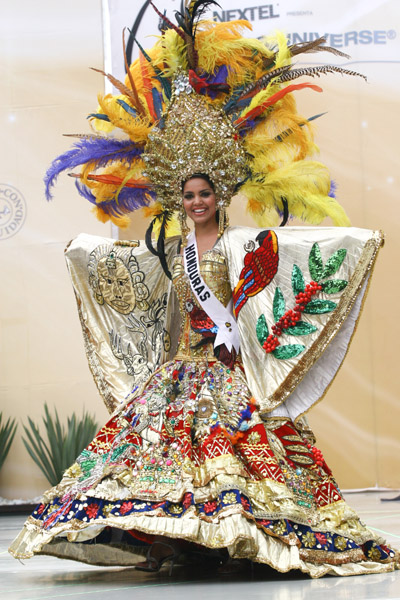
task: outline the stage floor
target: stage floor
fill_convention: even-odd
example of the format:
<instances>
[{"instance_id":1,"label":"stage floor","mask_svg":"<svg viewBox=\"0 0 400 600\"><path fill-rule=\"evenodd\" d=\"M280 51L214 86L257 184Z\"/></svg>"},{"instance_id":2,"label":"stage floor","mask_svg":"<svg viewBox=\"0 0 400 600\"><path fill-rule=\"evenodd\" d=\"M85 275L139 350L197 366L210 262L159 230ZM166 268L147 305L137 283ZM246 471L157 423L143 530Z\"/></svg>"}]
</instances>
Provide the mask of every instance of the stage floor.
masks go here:
<instances>
[{"instance_id":1,"label":"stage floor","mask_svg":"<svg viewBox=\"0 0 400 600\"><path fill-rule=\"evenodd\" d=\"M247 600L271 598L275 600L363 600L367 598L371 600L400 599L400 570L393 573L340 578L328 576L317 580L312 580L300 573L279 574L265 567L252 574L223 577L214 574L176 566L170 578L166 571L153 575L139 572L131 568L117 568L91 567L74 562L39 556L22 563L15 560L7 552L7 548L24 521L25 516L1 515L0 523L0 600L42 600L64 598L71 600L83 598L98 600L155 600L163 596L163 600L217 600L224 599L235 600L243 597ZM373 492L357 493L347 493L347 502L356 509L365 523L385 538L392 547L400 549L400 502L381 502L381 498L392 498L400 494L394 491L382 493Z\"/></svg>"}]
</instances>

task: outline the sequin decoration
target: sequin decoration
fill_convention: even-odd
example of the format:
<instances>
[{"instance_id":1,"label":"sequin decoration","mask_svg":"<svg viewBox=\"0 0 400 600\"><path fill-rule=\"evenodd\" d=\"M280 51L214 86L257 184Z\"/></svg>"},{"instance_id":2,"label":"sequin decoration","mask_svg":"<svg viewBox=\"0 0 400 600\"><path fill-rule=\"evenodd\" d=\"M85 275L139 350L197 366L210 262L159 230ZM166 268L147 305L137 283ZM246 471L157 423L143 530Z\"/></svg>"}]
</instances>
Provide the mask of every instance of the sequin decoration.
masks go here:
<instances>
[{"instance_id":1,"label":"sequin decoration","mask_svg":"<svg viewBox=\"0 0 400 600\"><path fill-rule=\"evenodd\" d=\"M318 243L314 243L311 249L309 256L309 271L311 276L313 280L318 282L322 278L323 270L323 262L321 253L320 248Z\"/></svg>"},{"instance_id":2,"label":"sequin decoration","mask_svg":"<svg viewBox=\"0 0 400 600\"><path fill-rule=\"evenodd\" d=\"M304 292L305 287L305 283L303 274L300 268L295 264L293 265L292 276L292 286L293 292L296 296L299 292Z\"/></svg>"},{"instance_id":3,"label":"sequin decoration","mask_svg":"<svg viewBox=\"0 0 400 600\"><path fill-rule=\"evenodd\" d=\"M274 357L281 360L287 360L295 357L299 355L305 348L305 346L301 344L291 344L282 346L276 348L273 352Z\"/></svg>"},{"instance_id":4,"label":"sequin decoration","mask_svg":"<svg viewBox=\"0 0 400 600\"><path fill-rule=\"evenodd\" d=\"M272 326L270 335L265 315L260 315L257 321L256 328L257 339L267 354L272 354L276 359L285 360L295 358L304 351L306 345L300 344L292 344L282 345L279 338L284 334L294 336L307 336L317 331L317 327L310 323L300 320L302 313L313 315L322 315L332 312L338 304L331 300L316 298L312 298L321 292L328 294L338 294L347 287L348 281L341 279L335 279L322 282L321 280L336 273L342 264L348 252L344 249L339 249L330 256L324 266L322 255L318 243L314 243L310 251L308 259L309 270L312 280L306 286L304 276L298 264L293 264L291 280L292 288L295 299L295 308L287 310L285 298L279 286L275 289L273 304L273 315L275 322Z\"/></svg>"},{"instance_id":5,"label":"sequin decoration","mask_svg":"<svg viewBox=\"0 0 400 600\"><path fill-rule=\"evenodd\" d=\"M347 254L347 249L339 249L331 255L331 256L327 261L324 267L321 278L322 279L326 278L336 273L340 267L344 260Z\"/></svg>"},{"instance_id":6,"label":"sequin decoration","mask_svg":"<svg viewBox=\"0 0 400 600\"><path fill-rule=\"evenodd\" d=\"M308 304L304 309L304 313L311 314L322 314L327 313L333 311L336 307L336 303L332 301L326 300L318 300L318 299L308 303Z\"/></svg>"},{"instance_id":7,"label":"sequin decoration","mask_svg":"<svg viewBox=\"0 0 400 600\"><path fill-rule=\"evenodd\" d=\"M146 163L146 176L150 179L158 200L165 210L173 211L180 210L182 206L182 183L195 173L206 173L214 183L215 191L220 203L220 209L228 206L238 184L247 177L246 156L235 129L225 112L207 102L206 97L195 94L187 75L182 72L177 75L174 84L174 94L163 120L163 128L155 126L149 135L143 158Z\"/></svg>"},{"instance_id":8,"label":"sequin decoration","mask_svg":"<svg viewBox=\"0 0 400 600\"><path fill-rule=\"evenodd\" d=\"M259 233L256 237L259 246L256 250L256 243L252 240L248 241L244 246L246 253L243 260L244 266L240 273L239 280L234 289L233 296L234 313L237 319L239 313L250 297L253 297L261 292L266 286L270 284L275 276L278 269L279 258L278 245L278 239L276 233L270 230L266 230Z\"/></svg>"},{"instance_id":9,"label":"sequin decoration","mask_svg":"<svg viewBox=\"0 0 400 600\"><path fill-rule=\"evenodd\" d=\"M337 279L328 281L322 283L322 287L323 291L327 294L333 294L341 292L346 286L347 288L348 282L345 280L340 279Z\"/></svg>"},{"instance_id":10,"label":"sequin decoration","mask_svg":"<svg viewBox=\"0 0 400 600\"><path fill-rule=\"evenodd\" d=\"M261 314L257 321L256 327L256 331L257 339L262 346L268 337L269 333L268 327L265 316Z\"/></svg>"},{"instance_id":11,"label":"sequin decoration","mask_svg":"<svg viewBox=\"0 0 400 600\"><path fill-rule=\"evenodd\" d=\"M273 313L275 321L277 321L284 315L285 311L285 307L286 307L284 298L282 293L279 287L277 287L275 293L273 303Z\"/></svg>"}]
</instances>

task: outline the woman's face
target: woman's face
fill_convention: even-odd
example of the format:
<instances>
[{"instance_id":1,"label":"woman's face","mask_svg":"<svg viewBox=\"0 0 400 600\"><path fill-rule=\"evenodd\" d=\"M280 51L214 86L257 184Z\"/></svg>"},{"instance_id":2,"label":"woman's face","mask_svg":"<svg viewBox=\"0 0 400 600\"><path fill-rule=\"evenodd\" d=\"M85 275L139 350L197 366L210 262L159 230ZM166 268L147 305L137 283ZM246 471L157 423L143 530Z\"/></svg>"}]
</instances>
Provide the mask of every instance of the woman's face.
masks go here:
<instances>
[{"instance_id":1,"label":"woman's face","mask_svg":"<svg viewBox=\"0 0 400 600\"><path fill-rule=\"evenodd\" d=\"M215 223L216 205L216 199L214 191L209 183L205 179L196 177L187 181L184 185L183 192L183 205L187 215L190 217L195 224L203 224L207 223L212 219Z\"/></svg>"}]
</instances>

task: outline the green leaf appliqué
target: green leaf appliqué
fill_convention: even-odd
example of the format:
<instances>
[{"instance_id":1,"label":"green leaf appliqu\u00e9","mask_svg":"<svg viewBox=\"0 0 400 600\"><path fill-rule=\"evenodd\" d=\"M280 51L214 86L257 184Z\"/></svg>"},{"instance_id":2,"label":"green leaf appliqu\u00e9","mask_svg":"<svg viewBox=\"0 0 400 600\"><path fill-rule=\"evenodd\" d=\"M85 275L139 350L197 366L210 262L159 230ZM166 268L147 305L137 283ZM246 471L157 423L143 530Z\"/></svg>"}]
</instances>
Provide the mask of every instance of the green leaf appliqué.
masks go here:
<instances>
[{"instance_id":1,"label":"green leaf appliqu\u00e9","mask_svg":"<svg viewBox=\"0 0 400 600\"><path fill-rule=\"evenodd\" d=\"M290 345L278 346L275 350L271 351L275 358L282 360L286 360L298 356L305 348L305 346L300 344L288 344Z\"/></svg>"},{"instance_id":2,"label":"green leaf appliqu\u00e9","mask_svg":"<svg viewBox=\"0 0 400 600\"><path fill-rule=\"evenodd\" d=\"M295 326L289 327L285 330L284 329L283 333L291 335L308 335L318 330L317 329L317 328L309 323L303 321L299 321Z\"/></svg>"},{"instance_id":3,"label":"green leaf appliqu\u00e9","mask_svg":"<svg viewBox=\"0 0 400 600\"><path fill-rule=\"evenodd\" d=\"M295 296L300 292L304 292L305 288L305 283L303 274L300 268L295 264L293 265L292 276L292 286L293 292Z\"/></svg>"},{"instance_id":4,"label":"green leaf appliqu\u00e9","mask_svg":"<svg viewBox=\"0 0 400 600\"><path fill-rule=\"evenodd\" d=\"M332 294L340 292L348 285L348 281L340 279L333 279L335 280L330 280L323 283L322 284L322 289L325 293L330 294Z\"/></svg>"},{"instance_id":5,"label":"green leaf appliqu\u00e9","mask_svg":"<svg viewBox=\"0 0 400 600\"><path fill-rule=\"evenodd\" d=\"M321 279L323 279L332 275L337 272L337 271L343 262L347 254L347 249L339 249L331 255L331 256L327 261L323 270L322 274Z\"/></svg>"},{"instance_id":6,"label":"green leaf appliqu\u00e9","mask_svg":"<svg viewBox=\"0 0 400 600\"><path fill-rule=\"evenodd\" d=\"M327 313L333 311L336 307L336 303L332 301L328 300L313 300L307 304L304 310L304 313L311 314L322 314Z\"/></svg>"},{"instance_id":7,"label":"green leaf appliqu\u00e9","mask_svg":"<svg viewBox=\"0 0 400 600\"><path fill-rule=\"evenodd\" d=\"M273 313L275 321L276 323L284 314L286 309L285 302L282 292L279 287L277 287L275 293L273 303Z\"/></svg>"},{"instance_id":8,"label":"green leaf appliqu\u00e9","mask_svg":"<svg viewBox=\"0 0 400 600\"><path fill-rule=\"evenodd\" d=\"M317 282L322 278L323 270L324 272L322 257L320 249L318 243L314 243L311 249L309 256L309 268L310 274L313 280Z\"/></svg>"},{"instance_id":9,"label":"green leaf appliqu\u00e9","mask_svg":"<svg viewBox=\"0 0 400 600\"><path fill-rule=\"evenodd\" d=\"M260 315L257 321L256 327L256 331L257 339L262 347L267 338L269 334L268 326L264 315L262 315L264 314Z\"/></svg>"}]
</instances>

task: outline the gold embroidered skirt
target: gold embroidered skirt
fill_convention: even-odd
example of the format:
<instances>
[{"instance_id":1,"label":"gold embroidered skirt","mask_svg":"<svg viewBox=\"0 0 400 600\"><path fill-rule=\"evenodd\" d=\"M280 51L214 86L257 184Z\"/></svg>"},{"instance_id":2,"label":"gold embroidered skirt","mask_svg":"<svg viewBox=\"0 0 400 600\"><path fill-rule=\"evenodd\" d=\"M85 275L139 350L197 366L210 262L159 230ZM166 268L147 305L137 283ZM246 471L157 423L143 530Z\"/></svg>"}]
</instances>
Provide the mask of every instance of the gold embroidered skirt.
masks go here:
<instances>
[{"instance_id":1,"label":"gold embroidered skirt","mask_svg":"<svg viewBox=\"0 0 400 600\"><path fill-rule=\"evenodd\" d=\"M394 570L397 555L361 523L356 514L344 501L330 470L316 446L311 431L284 418L263 420L249 391L240 361L231 370L218 361L189 360L178 357L155 372L142 391L113 416L67 471L58 485L47 492L9 549L16 558L27 558L36 553L54 555L102 565L134 565L144 552L138 540L150 542L155 535L182 539L210 549L226 548L231 556L268 564L282 573L297 568L317 578L327 573L339 575L373 573Z\"/></svg>"}]
</instances>

